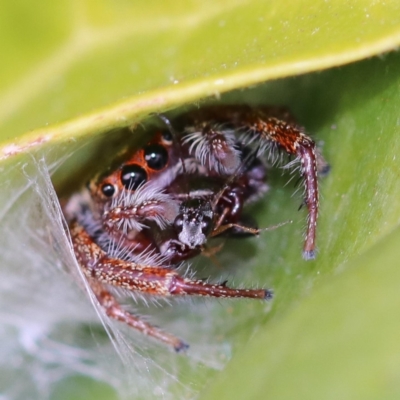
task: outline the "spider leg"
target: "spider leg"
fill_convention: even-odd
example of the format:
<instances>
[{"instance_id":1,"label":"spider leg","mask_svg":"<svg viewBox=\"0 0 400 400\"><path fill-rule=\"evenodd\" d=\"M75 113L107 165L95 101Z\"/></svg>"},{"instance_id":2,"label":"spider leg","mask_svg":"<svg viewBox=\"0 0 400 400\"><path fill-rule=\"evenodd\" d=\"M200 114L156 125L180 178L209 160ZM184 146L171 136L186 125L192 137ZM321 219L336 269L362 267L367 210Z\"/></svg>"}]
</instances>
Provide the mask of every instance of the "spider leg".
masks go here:
<instances>
[{"instance_id":1,"label":"spider leg","mask_svg":"<svg viewBox=\"0 0 400 400\"><path fill-rule=\"evenodd\" d=\"M148 184L144 184L138 188L132 193L129 191L121 193L113 199L109 208L102 213L103 227L111 234L116 234L121 231L125 233L133 230L140 231L146 226L144 222L152 221L162 228L171 223L172 223L178 212L178 204L167 194L159 190Z\"/></svg>"},{"instance_id":2,"label":"spider leg","mask_svg":"<svg viewBox=\"0 0 400 400\"><path fill-rule=\"evenodd\" d=\"M244 144L257 143L260 147L260 152L271 152L276 148L284 151L290 155L294 155L300 160L300 171L305 185L305 201L308 211L307 227L303 250L303 257L307 260L315 258L315 243L319 204L318 172L327 173L329 166L318 151L313 140L304 133L304 129L298 125L287 110L275 107L264 107L254 108L243 106L213 106L194 111L186 118L190 118L195 125L206 119L211 124L228 124L241 132Z\"/></svg>"},{"instance_id":3,"label":"spider leg","mask_svg":"<svg viewBox=\"0 0 400 400\"><path fill-rule=\"evenodd\" d=\"M88 281L91 288L97 299L109 317L124 323L131 327L148 336L152 337L173 347L178 352L188 349L188 345L177 337L162 330L144 321L139 317L132 314L123 309L114 296L106 289L104 285L97 280L93 279L89 279Z\"/></svg>"},{"instance_id":4,"label":"spider leg","mask_svg":"<svg viewBox=\"0 0 400 400\"><path fill-rule=\"evenodd\" d=\"M314 141L309 137L303 133L302 129L295 124L291 123L272 117L266 117L260 112L249 125L250 130L248 135L257 135L263 141L272 143L289 154L295 155L299 158L301 175L304 181L305 191L305 201L308 211L307 227L303 250L303 257L307 260L315 258L315 250L316 228L318 216L319 202L319 197L317 155Z\"/></svg>"},{"instance_id":5,"label":"spider leg","mask_svg":"<svg viewBox=\"0 0 400 400\"><path fill-rule=\"evenodd\" d=\"M220 225L217 229L213 230L213 231L210 236L213 237L217 236L229 229L235 227L251 235L255 235L255 236L259 234L261 230L258 228L248 227L240 224L232 223L227 223L229 224Z\"/></svg>"},{"instance_id":6,"label":"spider leg","mask_svg":"<svg viewBox=\"0 0 400 400\"><path fill-rule=\"evenodd\" d=\"M137 263L109 257L92 239L82 226L74 222L71 226L70 231L75 254L84 274L90 279L94 279L102 283L148 294L163 296L182 296L189 295L232 298L270 299L272 295L271 290L259 289L240 289L230 288L225 285L213 284L180 276L172 267L165 267L157 265L144 265Z\"/></svg>"}]
</instances>

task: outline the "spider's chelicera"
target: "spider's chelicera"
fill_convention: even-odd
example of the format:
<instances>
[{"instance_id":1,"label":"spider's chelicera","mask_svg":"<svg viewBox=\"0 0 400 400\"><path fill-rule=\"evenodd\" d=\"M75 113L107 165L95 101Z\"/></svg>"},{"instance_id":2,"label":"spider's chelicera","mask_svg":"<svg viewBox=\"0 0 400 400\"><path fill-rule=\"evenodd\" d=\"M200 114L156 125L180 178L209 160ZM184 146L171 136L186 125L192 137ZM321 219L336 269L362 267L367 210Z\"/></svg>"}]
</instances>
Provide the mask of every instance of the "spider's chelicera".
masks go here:
<instances>
[{"instance_id":1,"label":"spider's chelicera","mask_svg":"<svg viewBox=\"0 0 400 400\"><path fill-rule=\"evenodd\" d=\"M239 289L229 287L226 282L214 284L180 275L177 268L181 263L201 253L212 252L211 238L229 236L243 237L258 234L260 230L249 224L244 211L247 204L263 197L267 191L265 158L275 161L277 153L284 152L295 157L290 166L298 166L304 185L304 202L308 210L307 226L302 257L309 260L315 257L315 242L318 211L318 172L326 172L328 166L317 150L314 142L294 120L286 110L267 107L252 108L245 106L210 106L181 115L171 121L162 115L163 128L155 129L152 139L142 148L127 156L127 160L110 173L96 176L89 182L86 193L75 195L65 207L75 253L79 264L100 304L109 316L174 347L178 351L188 347L182 340L153 326L122 308L117 299L108 289L113 286L154 296L201 296L235 298L270 299L273 293L267 289Z\"/></svg>"}]
</instances>

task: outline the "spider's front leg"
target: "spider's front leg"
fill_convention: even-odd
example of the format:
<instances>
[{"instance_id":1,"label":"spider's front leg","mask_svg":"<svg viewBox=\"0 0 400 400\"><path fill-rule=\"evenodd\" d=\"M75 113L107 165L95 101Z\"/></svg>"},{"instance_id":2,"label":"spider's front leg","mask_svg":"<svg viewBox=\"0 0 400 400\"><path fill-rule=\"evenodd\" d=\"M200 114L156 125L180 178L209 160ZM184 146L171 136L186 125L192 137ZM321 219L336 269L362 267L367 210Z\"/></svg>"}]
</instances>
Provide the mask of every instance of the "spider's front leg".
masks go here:
<instances>
[{"instance_id":1,"label":"spider's front leg","mask_svg":"<svg viewBox=\"0 0 400 400\"><path fill-rule=\"evenodd\" d=\"M116 298L108 291L102 283L95 279L88 279L89 284L101 306L109 317L124 323L131 327L148 336L152 337L173 347L178 352L187 349L188 345L177 337L154 326L144 321L139 317L132 314L123 309Z\"/></svg>"},{"instance_id":2,"label":"spider's front leg","mask_svg":"<svg viewBox=\"0 0 400 400\"><path fill-rule=\"evenodd\" d=\"M163 342L173 346L177 351L186 348L186 344L177 338L141 321L136 317L124 311L116 300L106 289L103 285L110 285L150 295L167 297L192 295L214 297L237 298L269 299L273 296L271 291L263 289L236 289L228 287L224 284L213 284L198 280L181 277L173 268L156 265L144 265L111 257L95 243L85 229L75 221L70 225L70 232L75 254L79 264L100 303L110 317L124 322L136 329Z\"/></svg>"},{"instance_id":3,"label":"spider's front leg","mask_svg":"<svg viewBox=\"0 0 400 400\"><path fill-rule=\"evenodd\" d=\"M144 334L154 338L172 347L178 352L187 349L188 345L183 341L177 337L154 326L144 321L139 317L124 310L116 298L106 289L106 284L124 288L130 287L119 271L125 267L128 268L134 263L128 263L120 260L109 258L105 252L96 244L84 228L78 222L73 222L70 227L70 232L74 250L79 265L87 278L90 287L107 316L116 320L122 322ZM147 293L151 293L151 283L148 281L149 285L142 285L141 291Z\"/></svg>"},{"instance_id":4,"label":"spider's front leg","mask_svg":"<svg viewBox=\"0 0 400 400\"><path fill-rule=\"evenodd\" d=\"M270 153L273 157L274 150L284 150L287 154L296 156L300 162L300 171L304 180L305 192L305 203L308 209L307 230L303 250L303 256L306 260L313 259L315 255L316 226L318 217L319 201L318 172L325 174L329 170L329 166L318 151L313 140L304 133L304 129L297 125L290 113L285 109L274 107L265 107L253 108L246 106L222 106L206 107L189 113L189 119L194 126L195 133L188 137L192 147L196 149L196 154L199 159L206 159L202 154L207 154L208 159L212 159L212 164L216 164L215 171L226 170L224 155L228 154L230 163L235 167L227 172L231 175L240 162L237 157L234 163L230 159L235 159L235 148L231 144L232 129L240 132L242 143L246 145L256 144L259 153ZM202 147L195 144L207 142L207 146ZM212 127L214 126L218 127L216 132ZM207 148L207 153L202 149Z\"/></svg>"},{"instance_id":5,"label":"spider's front leg","mask_svg":"<svg viewBox=\"0 0 400 400\"><path fill-rule=\"evenodd\" d=\"M268 115L261 110L256 110L253 115L249 115L248 119L245 123L249 129L245 134L252 140L251 136L255 136L260 138L262 149L263 141L265 144L264 149L268 152L268 144L271 144L291 155L297 156L300 162L300 168L301 174L304 180L305 190L305 203L308 209L307 230L303 250L303 256L305 260L315 259L315 249L316 229L318 216L319 204L318 169L318 160L323 160L321 155L317 155L315 143L311 138L304 133L303 129L294 123Z\"/></svg>"}]
</instances>

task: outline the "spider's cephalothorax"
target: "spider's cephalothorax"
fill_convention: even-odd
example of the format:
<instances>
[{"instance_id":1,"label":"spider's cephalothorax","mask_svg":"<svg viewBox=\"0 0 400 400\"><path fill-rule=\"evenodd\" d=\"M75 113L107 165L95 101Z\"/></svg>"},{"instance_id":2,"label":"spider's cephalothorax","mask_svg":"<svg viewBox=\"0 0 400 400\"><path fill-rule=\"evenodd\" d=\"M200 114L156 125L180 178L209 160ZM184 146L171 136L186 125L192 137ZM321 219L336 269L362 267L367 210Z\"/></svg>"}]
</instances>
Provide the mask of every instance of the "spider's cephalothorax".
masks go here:
<instances>
[{"instance_id":1,"label":"spider's cephalothorax","mask_svg":"<svg viewBox=\"0 0 400 400\"><path fill-rule=\"evenodd\" d=\"M124 310L106 287L110 285L155 296L187 296L234 297L264 299L271 299L271 291L263 289L237 289L228 287L226 283L215 284L180 276L175 266L211 248L209 241L216 236L245 236L257 234L259 230L248 223L249 219L244 213L245 205L262 197L267 190L265 158L275 161L279 150L293 156L298 163L305 190L305 201L308 211L307 228L303 253L305 259L313 259L315 252L315 241L318 212L318 189L317 172L327 172L328 166L315 148L315 144L294 121L287 111L275 108L252 108L245 106L212 106L184 114L171 122L161 115L166 128L155 130L151 140L142 148L136 151L115 169L97 176L90 181L86 193L74 196L65 206L65 213L69 222L74 249L78 262L97 298L108 315L127 324L180 350L187 346L181 340L152 326Z\"/></svg>"}]
</instances>

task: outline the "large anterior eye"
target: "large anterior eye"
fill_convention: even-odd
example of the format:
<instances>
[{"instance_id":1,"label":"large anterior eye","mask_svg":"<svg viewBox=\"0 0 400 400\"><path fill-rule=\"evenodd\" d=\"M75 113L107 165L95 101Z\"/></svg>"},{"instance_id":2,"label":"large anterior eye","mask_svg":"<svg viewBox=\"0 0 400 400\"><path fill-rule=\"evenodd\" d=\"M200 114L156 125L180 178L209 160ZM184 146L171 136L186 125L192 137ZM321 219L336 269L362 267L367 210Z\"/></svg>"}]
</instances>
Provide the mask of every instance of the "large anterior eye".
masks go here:
<instances>
[{"instance_id":1,"label":"large anterior eye","mask_svg":"<svg viewBox=\"0 0 400 400\"><path fill-rule=\"evenodd\" d=\"M147 181L147 174L145 170L141 167L135 164L130 165L126 165L122 168L121 175L121 180L123 184L127 189L132 190L136 190L139 186Z\"/></svg>"},{"instance_id":2,"label":"large anterior eye","mask_svg":"<svg viewBox=\"0 0 400 400\"><path fill-rule=\"evenodd\" d=\"M168 152L164 147L160 145L155 144L153 145L149 145L145 147L144 151L145 159L147 164L150 168L155 170L159 170L165 167L168 161Z\"/></svg>"}]
</instances>

